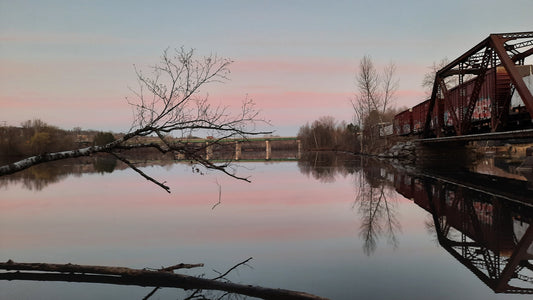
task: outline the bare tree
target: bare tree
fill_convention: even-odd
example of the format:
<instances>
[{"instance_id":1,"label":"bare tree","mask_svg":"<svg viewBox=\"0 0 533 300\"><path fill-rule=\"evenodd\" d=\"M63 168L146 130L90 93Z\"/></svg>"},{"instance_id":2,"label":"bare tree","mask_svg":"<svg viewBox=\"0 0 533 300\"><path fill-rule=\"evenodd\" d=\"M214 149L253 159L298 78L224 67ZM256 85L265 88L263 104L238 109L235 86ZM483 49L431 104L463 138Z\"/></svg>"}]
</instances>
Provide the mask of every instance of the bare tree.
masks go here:
<instances>
[{"instance_id":1,"label":"bare tree","mask_svg":"<svg viewBox=\"0 0 533 300\"><path fill-rule=\"evenodd\" d=\"M197 57L194 50L179 48L172 51L167 50L163 52L160 63L150 68L148 75L135 67L139 85L138 89L132 89L134 97L126 100L134 109L134 118L130 131L122 137L105 145L53 153L48 153L27 158L11 164L0 167L0 176L14 173L38 164L50 161L86 156L96 153L107 153L122 161L142 176L170 192L170 188L163 182L156 180L143 172L121 155L121 151L127 149L154 148L163 153L173 152L207 168L221 171L235 178L249 180L246 178L237 176L235 170L231 168L231 161L215 164L204 157L205 148L192 147L180 139L170 139L172 135L179 137L189 136L194 133L203 132L216 138L209 143L214 144L231 137L245 137L253 135L266 134L270 132L256 130L256 122L263 122L251 99L245 99L238 113L232 114L227 106L213 106L209 103L207 94L201 94L200 89L210 83L226 81L232 61L215 55ZM158 142L146 143L135 143L135 137L154 136L158 138Z\"/></svg>"},{"instance_id":2,"label":"bare tree","mask_svg":"<svg viewBox=\"0 0 533 300\"><path fill-rule=\"evenodd\" d=\"M389 108L390 108L394 101L395 95L399 87L399 79L396 78L396 66L391 60L384 68L382 73L381 82L381 88L382 86L381 95L381 114L384 115Z\"/></svg>"},{"instance_id":3,"label":"bare tree","mask_svg":"<svg viewBox=\"0 0 533 300\"><path fill-rule=\"evenodd\" d=\"M360 60L358 73L356 74L355 83L357 90L355 96L351 101L354 112L354 117L361 128L372 126L376 123L383 123L383 118L388 109L392 106L397 91L399 87L399 81L396 77L396 66L392 61L385 66L381 74L377 70L373 63L372 58L368 55L366 55ZM361 139L361 149L363 149L362 138ZM372 139L372 136L366 138ZM367 131L371 128L366 128Z\"/></svg>"},{"instance_id":4,"label":"bare tree","mask_svg":"<svg viewBox=\"0 0 533 300\"><path fill-rule=\"evenodd\" d=\"M373 110L375 110L382 114L390 107L394 100L395 94L399 87L399 81L396 77L396 65L392 62L391 62L385 66L381 74L377 71L371 57L366 55L360 60L359 67L359 72L357 73L355 81L357 90L356 97L352 101L352 105L358 116L363 117L367 116Z\"/></svg>"},{"instance_id":5,"label":"bare tree","mask_svg":"<svg viewBox=\"0 0 533 300\"><path fill-rule=\"evenodd\" d=\"M433 87L436 73L441 69L447 65L449 64L449 59L446 57L437 62L433 62L433 64L427 68L429 69L427 73L425 73L421 84L425 91L427 97L430 97L432 92ZM446 78L446 85L448 86L450 83L451 77Z\"/></svg>"},{"instance_id":6,"label":"bare tree","mask_svg":"<svg viewBox=\"0 0 533 300\"><path fill-rule=\"evenodd\" d=\"M381 100L378 94L379 82L379 76L377 71L370 56L365 55L361 60L359 65L360 69L356 77L356 85L358 90L358 94L356 99L358 103L359 110L363 111L363 114L369 114L371 110L379 110L379 106L381 106Z\"/></svg>"}]
</instances>

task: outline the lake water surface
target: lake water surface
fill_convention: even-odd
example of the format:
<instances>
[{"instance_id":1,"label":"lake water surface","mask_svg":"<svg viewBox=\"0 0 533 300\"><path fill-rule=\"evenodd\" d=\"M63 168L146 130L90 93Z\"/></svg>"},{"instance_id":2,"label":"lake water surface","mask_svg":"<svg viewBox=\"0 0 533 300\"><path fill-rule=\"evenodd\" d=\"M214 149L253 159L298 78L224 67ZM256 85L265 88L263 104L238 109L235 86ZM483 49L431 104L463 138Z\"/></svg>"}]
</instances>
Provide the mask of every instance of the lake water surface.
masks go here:
<instances>
[{"instance_id":1,"label":"lake water surface","mask_svg":"<svg viewBox=\"0 0 533 300\"><path fill-rule=\"evenodd\" d=\"M240 162L239 175L250 176L252 183L239 181L219 173L193 174L190 166L183 164L144 167L143 171L168 183L172 191L171 195L145 180L129 169L66 176L46 184L34 185L27 180L5 180L0 190L0 261L62 263L119 266L138 268L159 268L180 263L204 263L206 267L182 271L183 273L213 277L241 261L253 257L247 266L241 266L228 276L233 282L302 291L333 299L530 299L531 295L496 293L483 279L438 241L444 229L450 239L461 235L450 216L443 217L429 211L444 211L433 204L411 200L421 185L429 188L435 196L438 192L429 183L425 185L415 178L403 176L376 162L361 162L358 158L338 160L332 167L317 167L316 163L288 162ZM81 283L21 281L4 281L0 282L0 299L142 299L154 288ZM505 221L494 225L496 218L492 217L489 223L500 228L509 227L516 245L530 224L531 206L514 204L503 210ZM477 199L473 206L477 214L491 212L508 204L493 204L494 199ZM151 299L183 299L190 293L176 289L167 288L157 291ZM497 259L501 262L507 261L514 251L498 238ZM526 289L533 289L533 282L526 276L517 283ZM487 248L494 252L492 238L486 236ZM486 233L486 221L477 228ZM462 240L467 243L475 234L469 234ZM531 245L524 253L531 260ZM503 273L504 264L496 273Z\"/></svg>"}]
</instances>

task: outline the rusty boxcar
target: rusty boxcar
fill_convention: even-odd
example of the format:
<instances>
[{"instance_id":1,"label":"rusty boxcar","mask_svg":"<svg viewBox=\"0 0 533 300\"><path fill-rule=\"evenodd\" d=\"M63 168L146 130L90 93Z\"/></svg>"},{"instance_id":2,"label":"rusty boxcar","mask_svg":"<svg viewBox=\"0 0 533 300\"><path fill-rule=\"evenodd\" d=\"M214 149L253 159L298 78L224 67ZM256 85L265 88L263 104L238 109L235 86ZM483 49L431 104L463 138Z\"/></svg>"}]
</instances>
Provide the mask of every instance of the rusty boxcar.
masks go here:
<instances>
[{"instance_id":1,"label":"rusty boxcar","mask_svg":"<svg viewBox=\"0 0 533 300\"><path fill-rule=\"evenodd\" d=\"M411 134L413 125L412 118L411 109L408 109L396 115L395 115L393 123L393 130L395 135L406 135Z\"/></svg>"}]
</instances>

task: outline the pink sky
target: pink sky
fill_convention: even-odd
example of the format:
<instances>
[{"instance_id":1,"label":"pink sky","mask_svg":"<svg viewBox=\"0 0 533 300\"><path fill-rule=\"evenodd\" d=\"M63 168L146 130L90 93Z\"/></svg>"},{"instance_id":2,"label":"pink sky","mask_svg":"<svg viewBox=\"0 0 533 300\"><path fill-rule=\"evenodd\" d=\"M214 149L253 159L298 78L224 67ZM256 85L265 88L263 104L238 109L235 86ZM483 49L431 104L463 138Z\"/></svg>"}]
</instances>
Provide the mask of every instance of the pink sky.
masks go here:
<instances>
[{"instance_id":1,"label":"pink sky","mask_svg":"<svg viewBox=\"0 0 533 300\"><path fill-rule=\"evenodd\" d=\"M203 1L162 3L156 8L141 2L90 3L58 0L51 3L0 2L0 123L16 126L28 119L39 118L48 123L67 129L79 126L86 129L125 131L130 128L132 116L124 97L132 95L129 88L137 86L133 65L142 69L157 62L164 49L175 47L196 48L201 55L213 53L233 60L229 82L208 86L201 92L208 93L213 103L237 108L245 97L254 99L264 118L271 121L272 127L263 128L284 136L295 136L299 127L322 116L332 116L339 121L352 122L351 99L356 91L354 80L359 60L365 55L371 55L378 69L392 61L397 65L397 74L400 84L396 97L396 106L412 106L426 98L420 83L429 66L445 57L455 58L493 32L531 31L529 12L533 9L533 3L526 0L518 11L493 0L484 1L484 14L471 14L471 9L477 9L477 1L454 0L435 4L414 0L395 3L368 2L284 1L254 2L235 0L209 4L209 10ZM175 11L180 11L180 17L176 19Z\"/></svg>"}]
</instances>

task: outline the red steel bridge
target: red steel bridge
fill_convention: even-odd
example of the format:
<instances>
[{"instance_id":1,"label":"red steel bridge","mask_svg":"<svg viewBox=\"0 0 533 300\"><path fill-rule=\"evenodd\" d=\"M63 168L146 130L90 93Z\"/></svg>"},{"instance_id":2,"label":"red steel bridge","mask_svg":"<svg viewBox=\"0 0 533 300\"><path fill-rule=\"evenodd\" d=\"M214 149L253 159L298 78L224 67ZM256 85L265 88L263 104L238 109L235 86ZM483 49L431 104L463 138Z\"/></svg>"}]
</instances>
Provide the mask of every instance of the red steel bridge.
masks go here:
<instances>
[{"instance_id":1,"label":"red steel bridge","mask_svg":"<svg viewBox=\"0 0 533 300\"><path fill-rule=\"evenodd\" d=\"M524 79L531 73L532 66L524 65L527 58L533 54L533 32L492 34L436 73L431 97L427 102L420 128L422 138L438 138L448 136L462 136L477 133L500 132L513 131L520 128L522 136L533 137L532 123L533 115L533 96ZM513 111L511 100L516 93L524 103Z\"/></svg>"}]
</instances>

